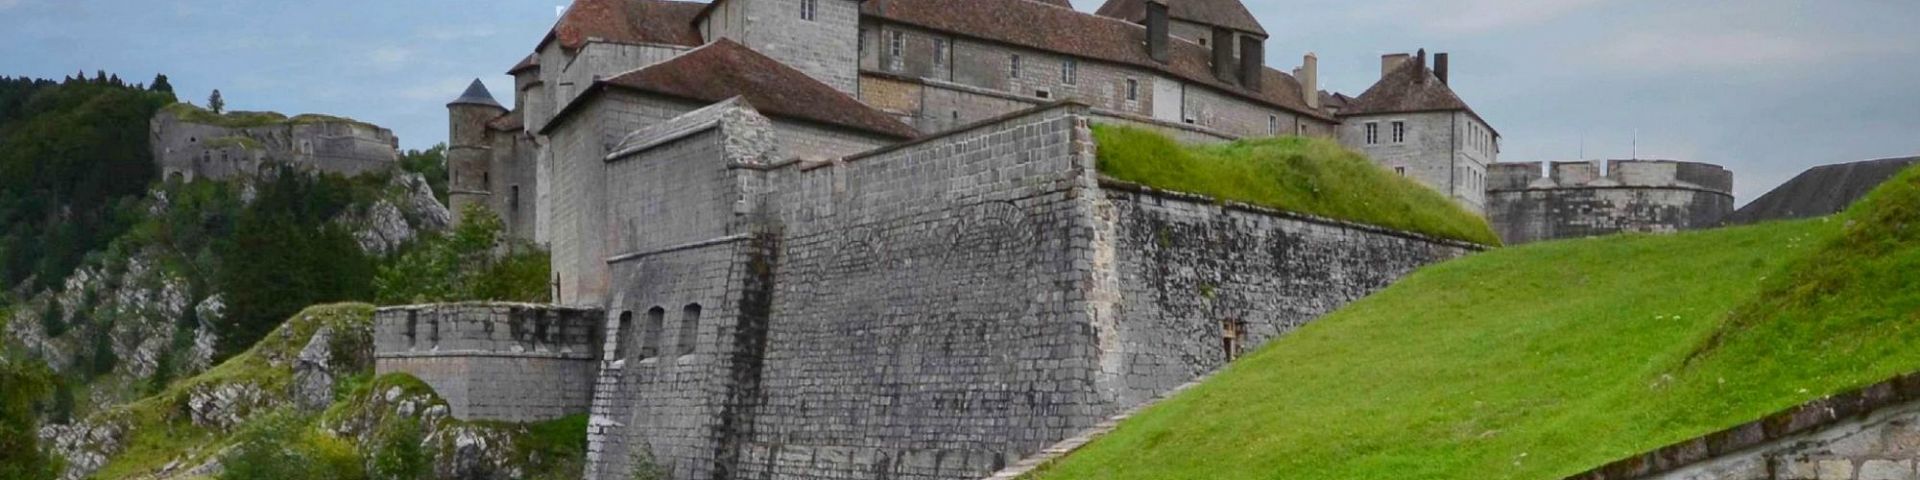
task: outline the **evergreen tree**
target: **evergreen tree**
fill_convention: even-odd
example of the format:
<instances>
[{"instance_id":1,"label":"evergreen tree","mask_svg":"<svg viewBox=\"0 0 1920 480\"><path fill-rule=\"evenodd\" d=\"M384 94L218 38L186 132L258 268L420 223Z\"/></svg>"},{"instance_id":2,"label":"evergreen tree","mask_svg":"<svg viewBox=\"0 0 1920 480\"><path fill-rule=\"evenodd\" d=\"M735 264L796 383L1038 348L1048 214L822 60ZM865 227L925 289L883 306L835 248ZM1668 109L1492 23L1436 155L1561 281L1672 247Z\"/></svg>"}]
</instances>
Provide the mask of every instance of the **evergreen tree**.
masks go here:
<instances>
[{"instance_id":1,"label":"evergreen tree","mask_svg":"<svg viewBox=\"0 0 1920 480\"><path fill-rule=\"evenodd\" d=\"M218 89L212 90L212 92L208 101L208 106L209 110L216 114L224 113L225 103L221 93Z\"/></svg>"},{"instance_id":2,"label":"evergreen tree","mask_svg":"<svg viewBox=\"0 0 1920 480\"><path fill-rule=\"evenodd\" d=\"M150 90L157 92L173 93L174 91L173 87L165 74L158 74L153 81Z\"/></svg>"}]
</instances>

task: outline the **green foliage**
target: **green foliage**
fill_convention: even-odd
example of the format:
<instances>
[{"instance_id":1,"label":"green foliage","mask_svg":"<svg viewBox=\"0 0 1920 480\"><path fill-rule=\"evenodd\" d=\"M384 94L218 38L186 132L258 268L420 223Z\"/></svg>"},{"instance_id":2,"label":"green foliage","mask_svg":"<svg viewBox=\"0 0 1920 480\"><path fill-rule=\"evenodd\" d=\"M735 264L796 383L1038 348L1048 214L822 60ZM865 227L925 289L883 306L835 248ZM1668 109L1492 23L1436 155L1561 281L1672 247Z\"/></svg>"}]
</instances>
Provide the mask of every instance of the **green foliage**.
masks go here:
<instances>
[{"instance_id":1,"label":"green foliage","mask_svg":"<svg viewBox=\"0 0 1920 480\"><path fill-rule=\"evenodd\" d=\"M368 478L351 445L313 430L311 419L293 412L288 411L271 414L250 422L232 453L223 460L223 470L218 479L225 480L279 479L290 480L304 480L361 479Z\"/></svg>"},{"instance_id":2,"label":"green foliage","mask_svg":"<svg viewBox=\"0 0 1920 480\"><path fill-rule=\"evenodd\" d=\"M211 93L208 102L208 109L215 114L222 114L225 110L225 102L221 93L218 89L214 89Z\"/></svg>"},{"instance_id":3,"label":"green foliage","mask_svg":"<svg viewBox=\"0 0 1920 480\"><path fill-rule=\"evenodd\" d=\"M1662 236L1631 235L1533 244L1490 252L1428 268L1272 343L1195 388L1151 408L1036 477L1050 479L1209 478L1556 479L1665 445L1724 429L1821 397L1920 369L1920 289L1913 288L1920 253L1920 169L1910 169L1836 217Z\"/></svg>"},{"instance_id":4,"label":"green foliage","mask_svg":"<svg viewBox=\"0 0 1920 480\"><path fill-rule=\"evenodd\" d=\"M469 205L462 215L463 223L452 232L423 239L390 264L381 267L374 281L377 301L382 304L394 304L486 300L536 302L549 301L548 279L550 272L550 255L537 247L502 238L502 222L483 206ZM504 245L506 253L500 253Z\"/></svg>"},{"instance_id":5,"label":"green foliage","mask_svg":"<svg viewBox=\"0 0 1920 480\"><path fill-rule=\"evenodd\" d=\"M27 79L0 78L0 146L0 197L0 287L11 287L31 278L36 280L35 288L57 285L91 252L100 249L138 219L134 206L155 175L149 144L148 119L160 108L175 101L170 93L151 91L126 85L103 73L94 79L71 78L62 83Z\"/></svg>"},{"instance_id":6,"label":"green foliage","mask_svg":"<svg viewBox=\"0 0 1920 480\"><path fill-rule=\"evenodd\" d=\"M1499 240L1483 218L1462 208L1442 194L1409 179L1388 172L1361 155L1326 139L1295 137L1251 139L1213 146L1184 146L1159 133L1138 128L1096 125L1093 132L1098 145L1098 169L1107 177L1157 188L1206 195L1221 199L1489 245L1499 245Z\"/></svg>"},{"instance_id":7,"label":"green foliage","mask_svg":"<svg viewBox=\"0 0 1920 480\"><path fill-rule=\"evenodd\" d=\"M60 461L43 451L39 444L34 405L52 392L51 376L42 366L0 355L0 480L39 480L56 478L61 469Z\"/></svg>"},{"instance_id":8,"label":"green foliage","mask_svg":"<svg viewBox=\"0 0 1920 480\"><path fill-rule=\"evenodd\" d=\"M377 480L415 480L427 476L431 469L430 459L422 446L424 440L420 421L411 417L402 417L386 423L377 434L377 439L372 452L370 478Z\"/></svg>"},{"instance_id":9,"label":"green foliage","mask_svg":"<svg viewBox=\"0 0 1920 480\"><path fill-rule=\"evenodd\" d=\"M162 92L170 94L174 93L174 88L170 83L168 77L164 74L158 74L152 82L148 89L157 92Z\"/></svg>"},{"instance_id":10,"label":"green foliage","mask_svg":"<svg viewBox=\"0 0 1920 480\"><path fill-rule=\"evenodd\" d=\"M408 150L403 153L400 159L400 167L405 171L420 174L425 178L436 198L444 205L449 203L449 180L446 159L446 144L442 143L425 150Z\"/></svg>"},{"instance_id":11,"label":"green foliage","mask_svg":"<svg viewBox=\"0 0 1920 480\"><path fill-rule=\"evenodd\" d=\"M372 298L371 283L376 263L362 252L346 228L329 221L354 203L354 187L346 178L335 175L301 175L289 171L274 175L260 190L258 198L238 215L231 238L215 241L215 249L224 253L218 275L219 289L227 295L227 316L221 321L221 359L253 344L289 316L309 305Z\"/></svg>"}]
</instances>

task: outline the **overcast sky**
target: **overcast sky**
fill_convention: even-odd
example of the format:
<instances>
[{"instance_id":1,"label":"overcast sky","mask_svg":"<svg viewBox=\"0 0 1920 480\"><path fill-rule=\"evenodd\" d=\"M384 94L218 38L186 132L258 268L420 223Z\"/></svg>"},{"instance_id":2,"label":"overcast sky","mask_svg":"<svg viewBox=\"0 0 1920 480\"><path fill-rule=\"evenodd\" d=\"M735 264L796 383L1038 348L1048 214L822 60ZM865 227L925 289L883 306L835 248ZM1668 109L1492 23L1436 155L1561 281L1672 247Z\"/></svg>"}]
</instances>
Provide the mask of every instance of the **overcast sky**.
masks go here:
<instances>
[{"instance_id":1,"label":"overcast sky","mask_svg":"<svg viewBox=\"0 0 1920 480\"><path fill-rule=\"evenodd\" d=\"M1504 135L1504 161L1572 160L1614 158L1639 157L1715 162L1734 169L1741 204L1813 165L1920 153L1920 19L1920 0L1252 0L1247 2L1270 33L1269 64L1289 71L1308 50L1320 56L1322 87L1357 95L1378 77L1378 55L1422 48L1453 53L1451 84ZM219 87L231 108L345 115L393 128L408 149L429 146L447 138L444 105L475 77L483 78L505 103L512 83L502 72L530 51L553 21L558 0L0 0L0 75L50 77L103 69L141 83L164 71L184 98L202 104L209 90ZM1097 7L1093 0L1073 0L1084 11Z\"/></svg>"}]
</instances>

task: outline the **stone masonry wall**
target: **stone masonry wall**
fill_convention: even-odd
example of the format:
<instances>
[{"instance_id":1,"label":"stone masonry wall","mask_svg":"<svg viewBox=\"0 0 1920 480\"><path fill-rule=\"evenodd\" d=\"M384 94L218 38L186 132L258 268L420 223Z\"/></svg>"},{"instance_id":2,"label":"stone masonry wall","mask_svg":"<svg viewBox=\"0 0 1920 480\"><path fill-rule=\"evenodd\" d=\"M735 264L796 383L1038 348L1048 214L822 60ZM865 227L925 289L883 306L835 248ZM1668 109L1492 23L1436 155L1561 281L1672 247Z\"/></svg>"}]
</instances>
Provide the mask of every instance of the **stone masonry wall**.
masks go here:
<instances>
[{"instance_id":1,"label":"stone masonry wall","mask_svg":"<svg viewBox=\"0 0 1920 480\"><path fill-rule=\"evenodd\" d=\"M351 175L392 168L398 160L397 138L389 130L368 124L315 117L299 117L271 124L244 128L232 128L188 121L164 109L150 120L151 151L164 178L193 179L222 179L258 173L261 167L271 164L287 165L311 170Z\"/></svg>"},{"instance_id":2,"label":"stone masonry wall","mask_svg":"<svg viewBox=\"0 0 1920 480\"><path fill-rule=\"evenodd\" d=\"M1115 298L1115 322L1103 325L1101 373L1120 404L1136 404L1182 384L1350 302L1380 290L1416 268L1478 251L1475 245L1236 204L1225 204L1207 197L1153 190L1111 181L1103 191L1099 212L1101 222L1095 248L1110 252L1111 279L1106 296Z\"/></svg>"},{"instance_id":3,"label":"stone masonry wall","mask_svg":"<svg viewBox=\"0 0 1920 480\"><path fill-rule=\"evenodd\" d=\"M1719 166L1689 162L1659 161L1612 161L1604 175L1596 162L1554 162L1552 175L1542 178L1539 162L1496 163L1490 170L1487 215L1492 226L1507 245L1546 240L1594 236L1623 232L1665 233L1718 226L1733 212L1732 174Z\"/></svg>"},{"instance_id":4,"label":"stone masonry wall","mask_svg":"<svg viewBox=\"0 0 1920 480\"><path fill-rule=\"evenodd\" d=\"M1467 139L1470 131L1490 131L1474 117L1463 112L1421 112L1348 117L1338 128L1340 143L1365 154L1384 167L1400 173L1449 196L1476 213L1486 208L1484 178L1489 164L1497 161L1497 151L1470 145ZM1405 122L1406 130L1402 141L1395 142L1391 134L1393 122ZM1377 125L1377 142L1369 144L1366 139L1366 129L1369 122Z\"/></svg>"},{"instance_id":5,"label":"stone masonry wall","mask_svg":"<svg viewBox=\"0 0 1920 480\"><path fill-rule=\"evenodd\" d=\"M1640 454L1567 478L1571 480L1909 480L1920 478L1920 375L1909 374L1857 390L1818 399L1751 422Z\"/></svg>"},{"instance_id":6,"label":"stone masonry wall","mask_svg":"<svg viewBox=\"0 0 1920 480\"><path fill-rule=\"evenodd\" d=\"M469 420L540 421L588 411L599 356L601 311L524 304L466 303L381 308L375 315L375 364L377 374L404 372L420 378L446 399L455 417Z\"/></svg>"}]
</instances>

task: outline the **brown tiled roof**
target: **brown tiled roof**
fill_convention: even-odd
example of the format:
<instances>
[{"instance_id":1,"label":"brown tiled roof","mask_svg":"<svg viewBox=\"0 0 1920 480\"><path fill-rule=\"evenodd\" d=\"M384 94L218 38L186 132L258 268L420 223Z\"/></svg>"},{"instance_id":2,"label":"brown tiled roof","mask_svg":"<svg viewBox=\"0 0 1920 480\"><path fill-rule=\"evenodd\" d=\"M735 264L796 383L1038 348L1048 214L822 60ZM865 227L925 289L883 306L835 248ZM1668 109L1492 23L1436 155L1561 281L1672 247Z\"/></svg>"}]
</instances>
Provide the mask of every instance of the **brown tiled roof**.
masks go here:
<instances>
[{"instance_id":1,"label":"brown tiled roof","mask_svg":"<svg viewBox=\"0 0 1920 480\"><path fill-rule=\"evenodd\" d=\"M524 127L521 114L518 110L515 110L489 121L486 125L487 128L502 131L513 131L522 130Z\"/></svg>"},{"instance_id":2,"label":"brown tiled roof","mask_svg":"<svg viewBox=\"0 0 1920 480\"><path fill-rule=\"evenodd\" d=\"M1207 25L1216 25L1266 36L1267 33L1247 8L1238 0L1166 0L1171 18ZM1120 19L1136 23L1143 23L1145 19L1145 4L1147 0L1109 0L1096 11L1097 15Z\"/></svg>"},{"instance_id":3,"label":"brown tiled roof","mask_svg":"<svg viewBox=\"0 0 1920 480\"><path fill-rule=\"evenodd\" d=\"M1162 64L1149 57L1145 46L1146 32L1144 26L1121 20L1052 7L1027 0L866 0L862 7L862 14L894 22L1035 49L1129 65L1157 71L1232 94L1324 120L1333 120L1327 113L1306 107L1298 82L1290 75L1268 67L1263 82L1263 90L1253 91L1220 80L1211 73L1211 50L1197 44L1178 40L1170 42L1170 63Z\"/></svg>"},{"instance_id":4,"label":"brown tiled roof","mask_svg":"<svg viewBox=\"0 0 1920 480\"><path fill-rule=\"evenodd\" d=\"M707 3L658 0L575 0L540 45L541 49L549 42L558 40L564 48L579 49L591 38L620 43L656 43L689 46L697 46L703 42L693 20L706 7Z\"/></svg>"},{"instance_id":5,"label":"brown tiled roof","mask_svg":"<svg viewBox=\"0 0 1920 480\"><path fill-rule=\"evenodd\" d=\"M1364 92L1350 101L1338 114L1342 117L1379 114L1454 111L1464 111L1479 118L1477 114L1428 68L1419 61L1407 61Z\"/></svg>"},{"instance_id":6,"label":"brown tiled roof","mask_svg":"<svg viewBox=\"0 0 1920 480\"><path fill-rule=\"evenodd\" d=\"M525 70L537 68L539 65L537 54L529 54L527 57L509 69L506 73L510 75L514 75Z\"/></svg>"},{"instance_id":7,"label":"brown tiled roof","mask_svg":"<svg viewBox=\"0 0 1920 480\"><path fill-rule=\"evenodd\" d=\"M729 39L722 39L668 60L602 81L608 87L629 89L705 102L716 102L739 96L760 111L771 116L794 118L847 127L902 138L918 136L914 129L842 92L818 81L801 72Z\"/></svg>"}]
</instances>

